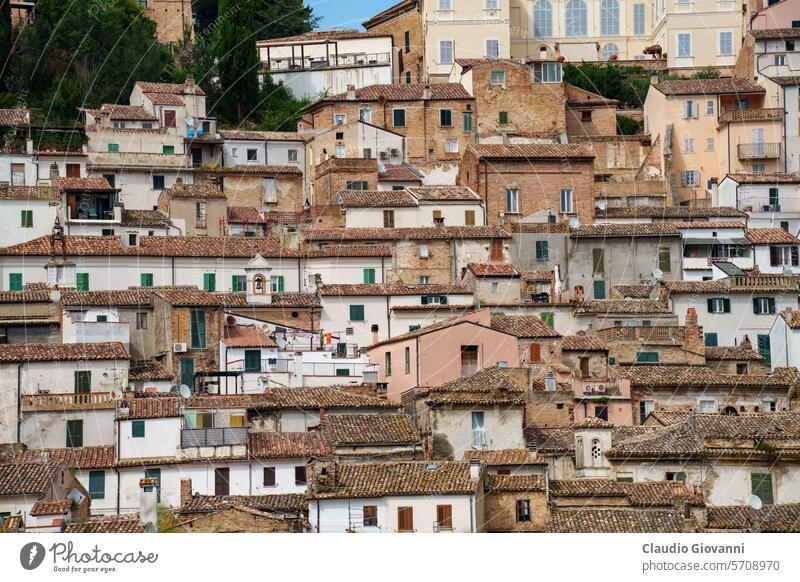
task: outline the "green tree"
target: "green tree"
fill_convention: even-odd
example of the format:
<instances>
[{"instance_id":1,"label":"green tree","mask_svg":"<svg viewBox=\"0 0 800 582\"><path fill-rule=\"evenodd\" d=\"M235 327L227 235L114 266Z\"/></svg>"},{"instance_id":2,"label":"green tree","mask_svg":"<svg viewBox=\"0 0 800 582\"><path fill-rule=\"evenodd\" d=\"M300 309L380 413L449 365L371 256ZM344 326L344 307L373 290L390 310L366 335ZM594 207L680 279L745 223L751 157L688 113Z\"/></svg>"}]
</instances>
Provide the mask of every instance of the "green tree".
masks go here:
<instances>
[{"instance_id":1,"label":"green tree","mask_svg":"<svg viewBox=\"0 0 800 582\"><path fill-rule=\"evenodd\" d=\"M218 11L218 0L192 0L192 7L196 28L198 32L212 32L217 19Z\"/></svg>"},{"instance_id":2,"label":"green tree","mask_svg":"<svg viewBox=\"0 0 800 582\"><path fill-rule=\"evenodd\" d=\"M217 57L218 77L222 92L218 101L214 106L220 118L227 122L239 124L249 118L258 106L259 100L258 71L260 62L256 46L256 39L254 25L254 0L219 0L219 17L215 31L214 51Z\"/></svg>"},{"instance_id":3,"label":"green tree","mask_svg":"<svg viewBox=\"0 0 800 582\"><path fill-rule=\"evenodd\" d=\"M157 43L155 23L143 16L142 8L133 0L96 0L92 2L76 2L65 12L63 0L38 0L36 7L36 18L20 32L7 80L8 90L26 95L30 107L39 108L50 123L74 124L80 107L96 107L105 102L116 103L128 96L136 80L158 81L167 76L166 71L172 67L172 59L168 50Z\"/></svg>"},{"instance_id":4,"label":"green tree","mask_svg":"<svg viewBox=\"0 0 800 582\"><path fill-rule=\"evenodd\" d=\"M586 63L577 66L568 64L564 66L564 81L583 89L597 93L608 99L618 100L623 107L638 108L643 105L649 86L649 74L640 67L627 67L614 64L599 65Z\"/></svg>"},{"instance_id":5,"label":"green tree","mask_svg":"<svg viewBox=\"0 0 800 582\"><path fill-rule=\"evenodd\" d=\"M6 72L8 69L13 43L12 35L11 12L10 2L6 0L0 0L0 56L0 74L0 92L5 91L6 84L5 83Z\"/></svg>"},{"instance_id":6,"label":"green tree","mask_svg":"<svg viewBox=\"0 0 800 582\"><path fill-rule=\"evenodd\" d=\"M257 36L258 40L277 38L302 34L311 31L318 24L319 18L313 15L312 7L304 5L303 0L256 0L256 24Z\"/></svg>"}]
</instances>

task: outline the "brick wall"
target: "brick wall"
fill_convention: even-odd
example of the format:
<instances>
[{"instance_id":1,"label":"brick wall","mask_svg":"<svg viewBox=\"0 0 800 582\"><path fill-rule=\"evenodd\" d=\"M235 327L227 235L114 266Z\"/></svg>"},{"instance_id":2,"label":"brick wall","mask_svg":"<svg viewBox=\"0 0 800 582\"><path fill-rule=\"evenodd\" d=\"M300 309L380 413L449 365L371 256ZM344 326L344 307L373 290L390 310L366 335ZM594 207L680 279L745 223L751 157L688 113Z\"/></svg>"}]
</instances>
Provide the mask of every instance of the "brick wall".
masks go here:
<instances>
[{"instance_id":1,"label":"brick wall","mask_svg":"<svg viewBox=\"0 0 800 582\"><path fill-rule=\"evenodd\" d=\"M537 391L529 392L525 407L525 425L530 426L534 425L540 427L557 427L570 426L574 421L574 396L572 391L561 390L549 392L545 391Z\"/></svg>"},{"instance_id":2,"label":"brick wall","mask_svg":"<svg viewBox=\"0 0 800 582\"><path fill-rule=\"evenodd\" d=\"M517 492L504 492L493 491L487 493L484 498L484 510L485 530L491 532L544 532L548 511L546 495L545 491ZM530 500L531 521L523 523L516 522L516 500Z\"/></svg>"},{"instance_id":3,"label":"brick wall","mask_svg":"<svg viewBox=\"0 0 800 582\"><path fill-rule=\"evenodd\" d=\"M146 16L156 22L158 40L162 43L176 43L183 39L184 29L192 27L192 13L191 0L148 0L145 12Z\"/></svg>"},{"instance_id":4,"label":"brick wall","mask_svg":"<svg viewBox=\"0 0 800 582\"><path fill-rule=\"evenodd\" d=\"M411 83L421 83L423 79L424 40L422 29L422 18L419 10L412 10L377 26L371 27L368 31L387 33L392 35L398 74L397 82L406 83L406 73L411 72ZM410 35L409 51L405 52L405 34L407 30Z\"/></svg>"},{"instance_id":5,"label":"brick wall","mask_svg":"<svg viewBox=\"0 0 800 582\"><path fill-rule=\"evenodd\" d=\"M568 135L581 137L590 136L613 136L617 134L616 106L569 105L566 109L566 126Z\"/></svg>"},{"instance_id":6,"label":"brick wall","mask_svg":"<svg viewBox=\"0 0 800 582\"><path fill-rule=\"evenodd\" d=\"M391 274L387 274L391 282L401 282L407 284L418 284L422 275L428 276L430 284L451 284L451 267L453 259L450 241L446 240L420 241L416 240L403 240L396 243L394 251L394 266ZM419 246L421 242L428 245L429 257L424 259L419 256Z\"/></svg>"},{"instance_id":7,"label":"brick wall","mask_svg":"<svg viewBox=\"0 0 800 582\"><path fill-rule=\"evenodd\" d=\"M180 361L184 358L194 358L194 371L204 371L219 370L218 354L219 346L219 333L221 322L221 310L210 306L201 309L205 309L206 349L191 349L191 308L185 307L172 307L171 314L172 343L187 343L187 352L175 355L172 359L172 370L175 378L181 378ZM221 285L225 282L217 281Z\"/></svg>"},{"instance_id":8,"label":"brick wall","mask_svg":"<svg viewBox=\"0 0 800 582\"><path fill-rule=\"evenodd\" d=\"M329 208L335 215L340 214L337 199L338 193L345 189L348 181L367 181L367 190L377 190L377 184L378 176L376 159L348 158L343 159L329 158L316 166L315 171L314 197L312 203L316 213ZM344 227L344 216L339 216L337 222L336 226Z\"/></svg>"},{"instance_id":9,"label":"brick wall","mask_svg":"<svg viewBox=\"0 0 800 582\"><path fill-rule=\"evenodd\" d=\"M178 520L180 524L173 531L184 533L301 533L305 530L299 520L274 517L264 514L259 515L237 508L232 508L205 514L178 514Z\"/></svg>"}]
</instances>

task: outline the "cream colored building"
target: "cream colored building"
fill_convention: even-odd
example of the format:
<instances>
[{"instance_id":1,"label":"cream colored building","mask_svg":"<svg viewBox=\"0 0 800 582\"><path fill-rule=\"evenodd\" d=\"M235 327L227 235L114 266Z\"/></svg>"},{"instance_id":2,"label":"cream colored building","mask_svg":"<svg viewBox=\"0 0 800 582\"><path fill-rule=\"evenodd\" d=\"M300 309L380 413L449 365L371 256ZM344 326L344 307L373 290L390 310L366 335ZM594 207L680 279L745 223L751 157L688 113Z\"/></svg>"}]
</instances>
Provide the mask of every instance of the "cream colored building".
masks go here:
<instances>
[{"instance_id":1,"label":"cream colored building","mask_svg":"<svg viewBox=\"0 0 800 582\"><path fill-rule=\"evenodd\" d=\"M743 19L741 2L722 0L653 0L654 18L653 43L659 45L667 59L668 68L699 68L711 66L722 66L731 67L735 64L742 42Z\"/></svg>"},{"instance_id":2,"label":"cream colored building","mask_svg":"<svg viewBox=\"0 0 800 582\"><path fill-rule=\"evenodd\" d=\"M571 61L583 61L608 60L615 57L620 60L644 59L643 49L651 44L653 17L652 0L510 0L511 38L511 57L541 56L545 51L549 57L560 55Z\"/></svg>"},{"instance_id":3,"label":"cream colored building","mask_svg":"<svg viewBox=\"0 0 800 582\"><path fill-rule=\"evenodd\" d=\"M482 58L511 58L510 23L510 0L422 0L422 20L425 43L424 69L428 80L446 82L455 59Z\"/></svg>"}]
</instances>

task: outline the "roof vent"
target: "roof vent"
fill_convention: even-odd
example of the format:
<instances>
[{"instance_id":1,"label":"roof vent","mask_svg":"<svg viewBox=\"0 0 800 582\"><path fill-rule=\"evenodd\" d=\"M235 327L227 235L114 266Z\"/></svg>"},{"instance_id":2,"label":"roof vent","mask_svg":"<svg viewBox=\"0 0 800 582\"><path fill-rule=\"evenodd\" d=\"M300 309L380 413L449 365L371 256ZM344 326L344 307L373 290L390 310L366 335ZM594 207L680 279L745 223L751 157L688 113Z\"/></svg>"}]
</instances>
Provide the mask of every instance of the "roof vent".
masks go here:
<instances>
[{"instance_id":1,"label":"roof vent","mask_svg":"<svg viewBox=\"0 0 800 582\"><path fill-rule=\"evenodd\" d=\"M439 466L435 463L430 463L426 465L426 470L429 471L435 471L438 467Z\"/></svg>"}]
</instances>

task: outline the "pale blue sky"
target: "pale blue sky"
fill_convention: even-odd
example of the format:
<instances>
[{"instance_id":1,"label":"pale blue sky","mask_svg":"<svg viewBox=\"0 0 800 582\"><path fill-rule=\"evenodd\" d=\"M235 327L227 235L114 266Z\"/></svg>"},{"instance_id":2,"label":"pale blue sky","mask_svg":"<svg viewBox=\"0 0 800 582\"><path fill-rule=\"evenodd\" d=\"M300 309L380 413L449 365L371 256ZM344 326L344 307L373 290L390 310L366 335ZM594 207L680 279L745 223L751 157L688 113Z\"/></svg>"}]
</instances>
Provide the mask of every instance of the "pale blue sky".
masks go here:
<instances>
[{"instance_id":1,"label":"pale blue sky","mask_svg":"<svg viewBox=\"0 0 800 582\"><path fill-rule=\"evenodd\" d=\"M306 4L312 6L315 14L323 18L318 25L320 29L339 27L361 29L360 23L400 1L398 0L306 0Z\"/></svg>"}]
</instances>

